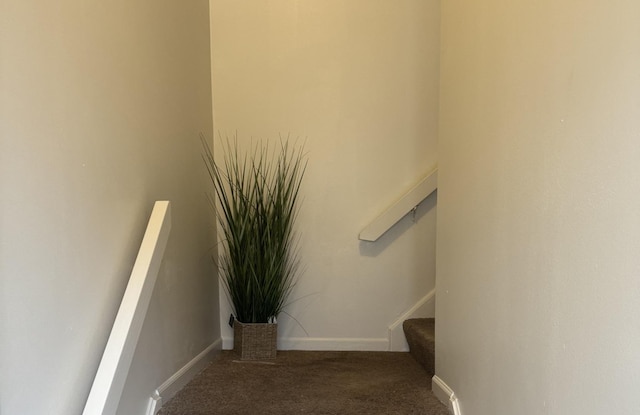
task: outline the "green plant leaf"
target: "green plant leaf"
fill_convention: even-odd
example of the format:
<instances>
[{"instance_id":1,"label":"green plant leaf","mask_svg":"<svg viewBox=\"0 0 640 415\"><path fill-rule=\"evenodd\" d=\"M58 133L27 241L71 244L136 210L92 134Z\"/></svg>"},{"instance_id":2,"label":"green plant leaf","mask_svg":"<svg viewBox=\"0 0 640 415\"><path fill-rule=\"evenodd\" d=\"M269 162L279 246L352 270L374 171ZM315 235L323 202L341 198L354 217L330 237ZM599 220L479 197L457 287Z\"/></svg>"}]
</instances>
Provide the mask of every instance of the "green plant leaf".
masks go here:
<instances>
[{"instance_id":1,"label":"green plant leaf","mask_svg":"<svg viewBox=\"0 0 640 415\"><path fill-rule=\"evenodd\" d=\"M294 224L298 212L299 192L307 164L302 147L297 149L289 145L288 139L281 139L279 150L271 152L268 145L255 145L250 154L240 154L236 136L232 142L227 137L222 167L215 162L211 148L201 136L204 151L203 158L213 185L218 203L217 214L221 224L224 246L220 259L221 276L224 288L231 301L236 318L242 323L266 323L277 317L284 307L297 279L300 268L297 243L295 239Z\"/></svg>"}]
</instances>

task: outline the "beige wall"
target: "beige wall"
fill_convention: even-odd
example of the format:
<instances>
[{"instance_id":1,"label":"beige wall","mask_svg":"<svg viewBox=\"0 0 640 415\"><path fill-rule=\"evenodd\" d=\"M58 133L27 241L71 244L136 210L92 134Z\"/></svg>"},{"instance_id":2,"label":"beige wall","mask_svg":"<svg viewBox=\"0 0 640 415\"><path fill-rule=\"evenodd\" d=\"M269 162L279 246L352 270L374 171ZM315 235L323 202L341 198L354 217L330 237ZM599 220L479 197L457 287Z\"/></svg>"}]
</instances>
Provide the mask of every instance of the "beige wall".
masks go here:
<instances>
[{"instance_id":1,"label":"beige wall","mask_svg":"<svg viewBox=\"0 0 640 415\"><path fill-rule=\"evenodd\" d=\"M281 134L306 139L309 166L302 190L304 198L298 224L302 237L302 257L306 270L294 292L288 312L299 321L307 333L285 315L280 316L280 346L284 348L387 349L387 327L434 287L435 257L435 198L430 199L417 211L415 226L408 217L376 244L358 242L358 233L433 167L436 161L439 10L437 1L409 0L394 1L342 0L319 1L273 0L263 2L212 0L214 115L216 130L224 137L237 131L243 145L253 136L276 138ZM222 336L232 337L225 323ZM222 319L226 322L228 309L223 308Z\"/></svg>"},{"instance_id":2,"label":"beige wall","mask_svg":"<svg viewBox=\"0 0 640 415\"><path fill-rule=\"evenodd\" d=\"M217 338L217 296L208 250L213 246L209 214L204 198L198 133L212 134L208 16L208 1L79 2L70 0L25 2L3 0L0 12L0 348L0 413L4 415L79 414L82 409L155 199L170 199L173 203L173 228L150 310L150 326L143 329L143 341L148 345L150 332L156 337L153 346L145 351L151 366L142 380L146 398L162 382ZM129 396L132 407L140 407L140 397Z\"/></svg>"},{"instance_id":3,"label":"beige wall","mask_svg":"<svg viewBox=\"0 0 640 415\"><path fill-rule=\"evenodd\" d=\"M438 280L436 373L457 393L464 415L636 414L640 405L639 382L640 318L640 235L640 151L638 132L640 128L640 3L631 1L489 1L455 0L442 3L442 26L440 172L437 257Z\"/></svg>"}]
</instances>

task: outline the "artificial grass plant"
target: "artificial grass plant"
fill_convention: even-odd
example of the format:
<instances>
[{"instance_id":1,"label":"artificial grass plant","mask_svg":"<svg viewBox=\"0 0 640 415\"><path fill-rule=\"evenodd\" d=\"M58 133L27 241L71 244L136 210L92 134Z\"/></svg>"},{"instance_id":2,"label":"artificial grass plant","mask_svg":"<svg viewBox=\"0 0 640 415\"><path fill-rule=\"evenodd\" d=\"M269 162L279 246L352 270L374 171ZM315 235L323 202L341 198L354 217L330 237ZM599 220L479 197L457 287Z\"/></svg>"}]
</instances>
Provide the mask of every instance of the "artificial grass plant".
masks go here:
<instances>
[{"instance_id":1,"label":"artificial grass plant","mask_svg":"<svg viewBox=\"0 0 640 415\"><path fill-rule=\"evenodd\" d=\"M235 318L242 323L272 323L282 310L295 283L299 269L299 261L293 222L297 217L300 187L306 168L306 161L301 148L290 146L287 139L281 139L279 148L271 150L267 144L256 144L250 152L241 154L236 139L232 144L227 139L223 163L219 164L215 162L211 149L203 138L204 152L203 157L215 189L215 194L218 201L217 211L222 230L224 246L221 253L219 263L223 284L234 309Z\"/></svg>"}]
</instances>

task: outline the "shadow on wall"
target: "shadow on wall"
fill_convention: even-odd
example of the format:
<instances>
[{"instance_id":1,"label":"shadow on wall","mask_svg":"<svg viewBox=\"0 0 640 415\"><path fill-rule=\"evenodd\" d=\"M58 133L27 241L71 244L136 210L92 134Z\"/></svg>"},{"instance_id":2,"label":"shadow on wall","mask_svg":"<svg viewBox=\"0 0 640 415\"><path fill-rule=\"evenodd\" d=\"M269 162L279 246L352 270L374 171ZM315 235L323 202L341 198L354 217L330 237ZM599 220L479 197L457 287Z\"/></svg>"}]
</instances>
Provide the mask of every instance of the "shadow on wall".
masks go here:
<instances>
[{"instance_id":1,"label":"shadow on wall","mask_svg":"<svg viewBox=\"0 0 640 415\"><path fill-rule=\"evenodd\" d=\"M363 241L359 241L359 249L360 255L370 257L375 257L385 250L399 237L411 227L420 221L427 213L436 208L437 202L437 189L420 203L414 211L410 212L394 225L375 242Z\"/></svg>"}]
</instances>

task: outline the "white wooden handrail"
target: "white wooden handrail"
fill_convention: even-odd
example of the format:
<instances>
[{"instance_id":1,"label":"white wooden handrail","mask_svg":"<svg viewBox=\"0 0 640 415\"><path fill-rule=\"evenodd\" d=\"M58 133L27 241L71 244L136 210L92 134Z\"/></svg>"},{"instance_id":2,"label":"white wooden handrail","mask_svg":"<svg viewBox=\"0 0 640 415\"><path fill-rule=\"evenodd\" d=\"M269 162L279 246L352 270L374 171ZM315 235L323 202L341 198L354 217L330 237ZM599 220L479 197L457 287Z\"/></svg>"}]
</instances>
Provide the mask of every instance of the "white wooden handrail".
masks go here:
<instances>
[{"instance_id":1,"label":"white wooden handrail","mask_svg":"<svg viewBox=\"0 0 640 415\"><path fill-rule=\"evenodd\" d=\"M156 201L144 237L110 335L82 415L112 415L116 413L141 329L146 314L171 228L170 207L170 201Z\"/></svg>"},{"instance_id":2,"label":"white wooden handrail","mask_svg":"<svg viewBox=\"0 0 640 415\"><path fill-rule=\"evenodd\" d=\"M375 241L379 238L408 213L418 206L422 201L437 189L437 176L438 170L436 168L428 174L415 186L361 231L359 235L359 240L370 241Z\"/></svg>"}]
</instances>

